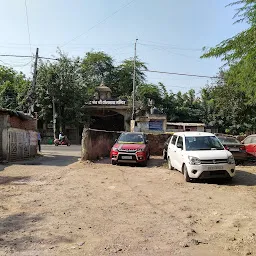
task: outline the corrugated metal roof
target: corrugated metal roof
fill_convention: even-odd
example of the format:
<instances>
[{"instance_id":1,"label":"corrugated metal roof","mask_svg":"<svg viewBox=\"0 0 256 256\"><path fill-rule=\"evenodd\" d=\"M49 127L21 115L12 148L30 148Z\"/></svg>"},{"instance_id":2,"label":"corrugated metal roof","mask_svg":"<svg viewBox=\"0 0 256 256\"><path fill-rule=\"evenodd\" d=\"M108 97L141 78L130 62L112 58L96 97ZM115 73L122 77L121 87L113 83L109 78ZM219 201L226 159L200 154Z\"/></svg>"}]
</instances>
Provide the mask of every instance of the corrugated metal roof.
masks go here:
<instances>
[{"instance_id":1,"label":"corrugated metal roof","mask_svg":"<svg viewBox=\"0 0 256 256\"><path fill-rule=\"evenodd\" d=\"M28 120L35 119L34 117L25 113L21 111L12 110L10 109L0 108L0 113L6 113L12 116L16 116L21 119L24 120Z\"/></svg>"}]
</instances>

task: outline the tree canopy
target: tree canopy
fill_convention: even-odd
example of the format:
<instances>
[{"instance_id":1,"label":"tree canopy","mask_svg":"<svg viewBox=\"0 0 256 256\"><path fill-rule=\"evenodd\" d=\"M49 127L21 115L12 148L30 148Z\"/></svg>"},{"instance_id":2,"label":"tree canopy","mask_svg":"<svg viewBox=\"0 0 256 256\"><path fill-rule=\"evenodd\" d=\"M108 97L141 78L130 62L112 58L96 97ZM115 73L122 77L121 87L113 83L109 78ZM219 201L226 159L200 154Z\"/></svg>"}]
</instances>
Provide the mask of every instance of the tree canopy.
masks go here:
<instances>
[{"instance_id":1,"label":"tree canopy","mask_svg":"<svg viewBox=\"0 0 256 256\"><path fill-rule=\"evenodd\" d=\"M255 120L256 92L256 8L256 2L253 0L241 0L230 4L229 6L238 6L237 11L234 17L235 21L234 24L242 22L247 24L248 28L240 33L231 38L225 40L216 46L209 49L205 49L205 53L202 58L216 57L221 59L226 67L217 83L203 90L202 95L203 102L204 101L208 101L209 105L205 102L204 105L211 113L211 117L208 117L208 122L214 123L223 128L223 127L232 132L239 132L249 130L255 130L256 126Z\"/></svg>"},{"instance_id":2,"label":"tree canopy","mask_svg":"<svg viewBox=\"0 0 256 256\"><path fill-rule=\"evenodd\" d=\"M3 66L0 66L0 105L2 108L15 109L22 111L27 111L28 104L27 99L27 98L30 82L25 76L24 74L16 72L11 68Z\"/></svg>"},{"instance_id":3,"label":"tree canopy","mask_svg":"<svg viewBox=\"0 0 256 256\"><path fill-rule=\"evenodd\" d=\"M148 112L153 104L160 112L166 114L169 121L188 122L204 122L208 125L216 127L222 132L238 133L256 130L256 7L255 0L241 0L233 3L228 6L237 6L237 10L234 23L242 22L247 24L247 29L231 38L226 39L216 46L206 50L201 58L221 58L225 67L218 73L218 79L214 79L202 89L199 95L193 89L184 93L180 92L176 93L167 90L163 83L149 83L145 72L147 65L137 58L135 71L136 83L136 99L139 103L138 110ZM101 51L97 52L88 52L82 57L73 58L58 50L57 55L57 61L39 61L36 91L36 110L41 120L47 123L51 122L53 113L52 108L54 102L56 109L58 127L63 127L67 124L76 124L83 123L87 118L84 106L93 96L96 88L103 80L112 90L112 96L130 99L133 89L133 77L134 67L133 59L126 59L116 66L113 57ZM30 101L29 97L30 81L24 75L4 66L0 66L0 107L27 111Z\"/></svg>"}]
</instances>

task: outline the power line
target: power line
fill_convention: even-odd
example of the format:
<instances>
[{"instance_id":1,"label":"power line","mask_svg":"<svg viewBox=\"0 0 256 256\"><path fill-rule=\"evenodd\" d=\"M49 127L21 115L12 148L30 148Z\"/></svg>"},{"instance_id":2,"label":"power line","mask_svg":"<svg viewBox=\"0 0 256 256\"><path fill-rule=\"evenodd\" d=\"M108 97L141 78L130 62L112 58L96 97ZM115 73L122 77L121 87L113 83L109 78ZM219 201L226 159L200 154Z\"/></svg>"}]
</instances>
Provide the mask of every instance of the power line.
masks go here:
<instances>
[{"instance_id":1,"label":"power line","mask_svg":"<svg viewBox=\"0 0 256 256\"><path fill-rule=\"evenodd\" d=\"M44 57L39 56L38 58L40 59L53 60L60 60L58 58Z\"/></svg>"},{"instance_id":2,"label":"power line","mask_svg":"<svg viewBox=\"0 0 256 256\"><path fill-rule=\"evenodd\" d=\"M136 0L131 0L131 1L126 4L125 4L115 11L108 16L97 23L86 31L75 37L69 41L60 46L60 47L64 47L65 46L71 42L75 41L75 40L91 31L92 30L99 25L103 23L110 18L123 9L128 6L133 2Z\"/></svg>"},{"instance_id":3,"label":"power line","mask_svg":"<svg viewBox=\"0 0 256 256\"><path fill-rule=\"evenodd\" d=\"M8 54L0 54L0 57L15 57L26 58L30 58L34 56L28 55L22 55Z\"/></svg>"},{"instance_id":4,"label":"power line","mask_svg":"<svg viewBox=\"0 0 256 256\"><path fill-rule=\"evenodd\" d=\"M2 60L0 60L0 62L1 62L5 65L16 68L18 67L22 68L20 67L24 67L28 65L32 62L32 58L30 61L24 64L20 64L16 65L5 62Z\"/></svg>"},{"instance_id":5,"label":"power line","mask_svg":"<svg viewBox=\"0 0 256 256\"><path fill-rule=\"evenodd\" d=\"M139 44L143 46L151 47L152 50L159 50L168 52L168 53L180 56L183 56L189 58L197 58L196 56L192 56L186 55L181 53L173 52L165 48L164 48L157 46L156 47L152 45L144 44ZM173 49L175 49L174 47ZM155 48L152 48L153 47ZM197 60L198 62L198 59Z\"/></svg>"},{"instance_id":6,"label":"power line","mask_svg":"<svg viewBox=\"0 0 256 256\"><path fill-rule=\"evenodd\" d=\"M0 54L0 57L10 57L25 58L33 58L33 56L27 55L22 55L6 54ZM57 58L45 57L40 56L37 58L41 59L52 60L60 60Z\"/></svg>"},{"instance_id":7,"label":"power line","mask_svg":"<svg viewBox=\"0 0 256 256\"><path fill-rule=\"evenodd\" d=\"M214 79L219 78L221 77L213 76L207 76L203 75L189 74L184 73L168 72L162 71L148 70L144 69L146 70L142 70L140 71L149 72L155 73L166 74L172 75L187 76L192 77L205 78L209 78Z\"/></svg>"},{"instance_id":8,"label":"power line","mask_svg":"<svg viewBox=\"0 0 256 256\"><path fill-rule=\"evenodd\" d=\"M30 51L32 55L31 42L30 32L29 25L28 12L27 8L27 4L26 0L25 0L25 4L26 14L27 23L28 37L29 39Z\"/></svg>"},{"instance_id":9,"label":"power line","mask_svg":"<svg viewBox=\"0 0 256 256\"><path fill-rule=\"evenodd\" d=\"M202 51L202 49L198 48L181 48L177 46L172 45L163 43L159 43L150 41L143 41L141 42L145 42L154 43L152 44L148 44L146 43L147 45L156 46L162 47L169 48L177 50L192 51Z\"/></svg>"},{"instance_id":10,"label":"power line","mask_svg":"<svg viewBox=\"0 0 256 256\"><path fill-rule=\"evenodd\" d=\"M173 75L184 76L192 77L205 78L217 79L221 77L216 76L212 76L200 75L192 74L182 73L172 72L158 71L154 70L144 69L145 70L141 70L141 71L154 73L165 74ZM9 57L26 58L30 58L34 56L27 55L23 55L5 54L0 54L0 57ZM39 56L38 58L40 59L53 60L59 61L61 59L48 57ZM75 61L70 61L73 62L77 62Z\"/></svg>"}]
</instances>

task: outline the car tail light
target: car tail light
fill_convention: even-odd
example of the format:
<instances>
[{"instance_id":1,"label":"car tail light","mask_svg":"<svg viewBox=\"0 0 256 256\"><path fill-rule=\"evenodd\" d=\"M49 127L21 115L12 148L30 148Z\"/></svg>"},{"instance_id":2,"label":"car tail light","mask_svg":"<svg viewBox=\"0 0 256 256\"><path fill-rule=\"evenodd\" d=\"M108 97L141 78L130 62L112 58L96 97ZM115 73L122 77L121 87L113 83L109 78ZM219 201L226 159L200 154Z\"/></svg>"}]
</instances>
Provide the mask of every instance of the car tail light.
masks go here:
<instances>
[{"instance_id":1,"label":"car tail light","mask_svg":"<svg viewBox=\"0 0 256 256\"><path fill-rule=\"evenodd\" d=\"M114 148L112 148L111 153L112 151L112 155L118 155L118 149Z\"/></svg>"},{"instance_id":2,"label":"car tail light","mask_svg":"<svg viewBox=\"0 0 256 256\"><path fill-rule=\"evenodd\" d=\"M244 146L240 146L240 150L242 151L246 151L246 147L243 145Z\"/></svg>"},{"instance_id":3,"label":"car tail light","mask_svg":"<svg viewBox=\"0 0 256 256\"><path fill-rule=\"evenodd\" d=\"M224 148L229 151L229 147L225 145Z\"/></svg>"}]
</instances>

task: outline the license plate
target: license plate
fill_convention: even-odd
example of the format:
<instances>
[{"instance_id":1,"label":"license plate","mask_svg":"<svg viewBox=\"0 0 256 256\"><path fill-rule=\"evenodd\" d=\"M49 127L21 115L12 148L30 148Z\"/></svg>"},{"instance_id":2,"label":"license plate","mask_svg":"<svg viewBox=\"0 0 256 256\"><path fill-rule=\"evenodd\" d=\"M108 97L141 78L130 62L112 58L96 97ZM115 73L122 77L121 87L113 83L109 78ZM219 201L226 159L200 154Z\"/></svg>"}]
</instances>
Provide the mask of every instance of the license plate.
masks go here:
<instances>
[{"instance_id":1,"label":"license plate","mask_svg":"<svg viewBox=\"0 0 256 256\"><path fill-rule=\"evenodd\" d=\"M132 160L132 156L122 156L122 159L128 160Z\"/></svg>"},{"instance_id":2,"label":"license plate","mask_svg":"<svg viewBox=\"0 0 256 256\"><path fill-rule=\"evenodd\" d=\"M217 165L215 166L208 166L208 170L222 170L223 168L223 166Z\"/></svg>"},{"instance_id":3,"label":"license plate","mask_svg":"<svg viewBox=\"0 0 256 256\"><path fill-rule=\"evenodd\" d=\"M235 152L239 151L239 148L230 148L230 151L237 151Z\"/></svg>"}]
</instances>

